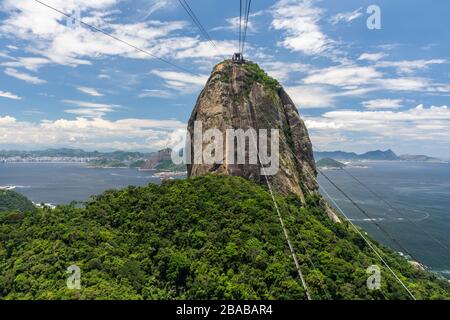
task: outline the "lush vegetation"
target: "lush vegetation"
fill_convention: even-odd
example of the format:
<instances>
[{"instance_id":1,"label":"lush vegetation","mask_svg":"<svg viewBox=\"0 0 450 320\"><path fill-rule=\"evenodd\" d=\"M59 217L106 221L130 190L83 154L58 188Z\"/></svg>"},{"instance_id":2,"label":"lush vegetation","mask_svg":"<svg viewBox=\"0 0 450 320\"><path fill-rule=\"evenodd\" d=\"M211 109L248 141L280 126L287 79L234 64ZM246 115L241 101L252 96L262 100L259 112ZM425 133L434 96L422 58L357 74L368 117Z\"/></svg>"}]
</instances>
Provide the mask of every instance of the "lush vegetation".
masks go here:
<instances>
[{"instance_id":1,"label":"lush vegetation","mask_svg":"<svg viewBox=\"0 0 450 320\"><path fill-rule=\"evenodd\" d=\"M24 196L16 192L9 190L0 190L0 212L16 212L23 213L31 211L32 212L36 210L36 209L32 202Z\"/></svg>"},{"instance_id":2,"label":"lush vegetation","mask_svg":"<svg viewBox=\"0 0 450 320\"><path fill-rule=\"evenodd\" d=\"M336 168L336 169L340 168L344 168L346 165L343 163L330 158L324 158L319 160L318 160L316 164L318 168Z\"/></svg>"},{"instance_id":3,"label":"lush vegetation","mask_svg":"<svg viewBox=\"0 0 450 320\"><path fill-rule=\"evenodd\" d=\"M303 299L305 294L298 277L269 194L266 189L239 177L207 176L193 179L168 181L159 186L131 187L117 191L108 191L79 208L74 205L61 206L54 210L44 209L13 219L6 213L0 214L0 298L7 299L225 299ZM301 205L297 198L276 196L294 247L314 299L408 299L407 293L386 269L382 268L382 290L368 290L366 284L368 266L380 263L361 238L344 223L335 225L327 217L320 196L308 197L306 205ZM418 298L450 298L449 282L439 280L432 274L417 270L401 257L386 249L380 249L384 258ZM81 269L81 290L66 289L66 268L77 264Z\"/></svg>"},{"instance_id":4,"label":"lush vegetation","mask_svg":"<svg viewBox=\"0 0 450 320\"><path fill-rule=\"evenodd\" d=\"M91 167L98 168L124 168L128 167L128 165L122 162L114 160L102 159L98 159L100 160L94 160L89 162L89 166Z\"/></svg>"},{"instance_id":5,"label":"lush vegetation","mask_svg":"<svg viewBox=\"0 0 450 320\"><path fill-rule=\"evenodd\" d=\"M264 70L260 68L258 64L248 61L243 64L244 68L249 72L246 78L246 80L250 86L253 82L257 82L261 84L266 88L270 90L275 93L277 93L281 87L278 81L268 75Z\"/></svg>"}]
</instances>

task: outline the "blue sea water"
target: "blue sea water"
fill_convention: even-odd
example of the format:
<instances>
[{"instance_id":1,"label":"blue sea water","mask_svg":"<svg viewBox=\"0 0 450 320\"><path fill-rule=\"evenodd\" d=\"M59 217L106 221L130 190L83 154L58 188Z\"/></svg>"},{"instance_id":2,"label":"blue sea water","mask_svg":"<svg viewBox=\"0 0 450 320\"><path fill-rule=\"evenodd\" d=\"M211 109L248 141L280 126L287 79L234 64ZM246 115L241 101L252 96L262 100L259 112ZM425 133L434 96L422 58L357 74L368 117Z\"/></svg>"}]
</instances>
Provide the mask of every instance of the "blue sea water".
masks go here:
<instances>
[{"instance_id":1,"label":"blue sea water","mask_svg":"<svg viewBox=\"0 0 450 320\"><path fill-rule=\"evenodd\" d=\"M126 168L91 168L81 163L0 163L0 186L10 185L16 187L15 191L19 192L26 196L35 203L66 204L72 201L86 201L93 195L98 195L108 189L116 189L123 188L130 185L141 186L151 183L160 183L160 179L153 176L156 172L148 171L140 171L136 169Z\"/></svg>"},{"instance_id":2,"label":"blue sea water","mask_svg":"<svg viewBox=\"0 0 450 320\"><path fill-rule=\"evenodd\" d=\"M340 170L327 170L323 172L362 208L366 211L370 218L376 219L377 224L383 229L416 259L433 270L450 279L450 163L381 162L365 162L363 167L349 167L345 169L361 181L383 199L387 201L394 209L375 196L344 171ZM405 253L398 245L362 213L341 193L323 177L319 175L319 183L330 195L356 225L360 226L369 234L381 243L401 252Z\"/></svg>"},{"instance_id":3,"label":"blue sea water","mask_svg":"<svg viewBox=\"0 0 450 320\"><path fill-rule=\"evenodd\" d=\"M334 182L354 199L384 229L418 260L433 270L442 274L450 279L450 252L427 235L431 235L448 248L450 248L450 164L434 163L391 162L366 162L363 167L347 167L348 171L395 207L393 211L383 202L374 196L343 171L339 170L330 170L324 171ZM0 163L0 185L16 185L15 191L20 192L36 203L44 203L61 204L73 201L86 201L91 195L99 194L108 189L122 188L131 185L141 186L150 183L160 183L160 179L153 176L154 172L140 171L133 169L112 168L108 169L90 168L83 164L65 163ZM360 212L340 193L322 177L318 176L320 184L336 201L353 222L363 228L378 241L398 251L403 251Z\"/></svg>"}]
</instances>

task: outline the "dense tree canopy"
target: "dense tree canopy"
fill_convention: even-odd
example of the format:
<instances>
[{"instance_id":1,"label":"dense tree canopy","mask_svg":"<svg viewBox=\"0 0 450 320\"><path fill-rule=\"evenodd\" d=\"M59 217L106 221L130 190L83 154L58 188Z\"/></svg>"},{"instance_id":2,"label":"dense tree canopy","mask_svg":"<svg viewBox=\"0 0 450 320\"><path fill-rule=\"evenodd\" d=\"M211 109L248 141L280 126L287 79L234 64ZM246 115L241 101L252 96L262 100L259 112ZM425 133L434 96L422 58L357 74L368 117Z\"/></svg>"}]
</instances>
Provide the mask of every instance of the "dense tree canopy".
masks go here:
<instances>
[{"instance_id":1,"label":"dense tree canopy","mask_svg":"<svg viewBox=\"0 0 450 320\"><path fill-rule=\"evenodd\" d=\"M31 201L21 194L11 190L0 190L0 212L4 212L6 211L10 212L14 211L22 213L29 211L35 211L36 209L34 205Z\"/></svg>"},{"instance_id":2,"label":"dense tree canopy","mask_svg":"<svg viewBox=\"0 0 450 320\"><path fill-rule=\"evenodd\" d=\"M5 212L0 215L0 299L261 299L305 299L305 292L299 280L268 191L264 188L239 177L207 176L194 179L167 181L160 186L151 184L146 187L130 187L117 191L108 191L88 202L83 209L72 205L26 213L18 219ZM407 293L386 269L382 267L372 252L356 233L345 223L335 224L328 219L320 196L310 196L304 206L294 197L277 196L277 200L311 292L313 299L409 299ZM417 270L399 255L377 245L384 258L417 297L425 299L450 298L449 282L437 279L432 273ZM368 290L366 284L367 277L366 268L374 264L380 265L382 271L381 290ZM81 268L81 290L71 290L66 287L67 269L72 264Z\"/></svg>"}]
</instances>

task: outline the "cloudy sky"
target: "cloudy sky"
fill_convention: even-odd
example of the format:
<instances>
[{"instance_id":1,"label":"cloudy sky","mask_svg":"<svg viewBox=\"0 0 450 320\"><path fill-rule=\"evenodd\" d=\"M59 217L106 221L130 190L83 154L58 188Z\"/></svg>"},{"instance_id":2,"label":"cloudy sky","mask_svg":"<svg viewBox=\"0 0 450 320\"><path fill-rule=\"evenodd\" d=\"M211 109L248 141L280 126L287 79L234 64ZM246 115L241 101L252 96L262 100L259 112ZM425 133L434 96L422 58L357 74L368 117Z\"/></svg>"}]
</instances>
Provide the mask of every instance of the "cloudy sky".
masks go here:
<instances>
[{"instance_id":1,"label":"cloudy sky","mask_svg":"<svg viewBox=\"0 0 450 320\"><path fill-rule=\"evenodd\" d=\"M239 1L187 0L216 45L216 49L203 39L177 0L40 0L66 13L80 12L81 20L194 73L181 70L94 31L74 24L70 20L33 0L0 0L0 149L40 149L50 147L73 147L91 150L155 150L175 143L186 125L197 96L214 65L237 50ZM381 8L381 30L372 30L367 27L368 9L374 1L296 0L256 1L252 2L246 57L258 63L285 86L306 122L314 143L319 150L341 150L361 152L378 148L383 149L391 148L398 153L427 154L450 159L450 44L448 40L450 3L446 0L380 0L375 3Z\"/></svg>"}]
</instances>

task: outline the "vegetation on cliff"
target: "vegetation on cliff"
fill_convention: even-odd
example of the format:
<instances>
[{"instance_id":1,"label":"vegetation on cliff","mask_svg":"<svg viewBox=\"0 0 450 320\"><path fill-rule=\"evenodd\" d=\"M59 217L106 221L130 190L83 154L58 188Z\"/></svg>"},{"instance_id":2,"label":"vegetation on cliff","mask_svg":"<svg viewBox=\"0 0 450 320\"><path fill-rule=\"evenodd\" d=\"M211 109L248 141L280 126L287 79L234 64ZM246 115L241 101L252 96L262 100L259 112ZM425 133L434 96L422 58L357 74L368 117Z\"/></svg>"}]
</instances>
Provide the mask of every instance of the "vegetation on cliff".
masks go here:
<instances>
[{"instance_id":1,"label":"vegetation on cliff","mask_svg":"<svg viewBox=\"0 0 450 320\"><path fill-rule=\"evenodd\" d=\"M249 61L242 65L248 72L246 80L250 87L255 81L261 84L265 87L276 94L281 87L278 81L268 75L264 70L260 68L258 64Z\"/></svg>"},{"instance_id":2,"label":"vegetation on cliff","mask_svg":"<svg viewBox=\"0 0 450 320\"><path fill-rule=\"evenodd\" d=\"M269 194L266 188L239 177L221 176L206 176L184 180L168 181L159 186L151 184L146 187L130 187L122 190L108 191L92 200L83 208L60 206L55 210L41 209L11 221L5 212L0 215L0 298L7 299L303 299L305 294L298 277ZM277 196L277 200L299 260L314 299L408 299L408 295L390 273L382 267L381 290L368 290L366 284L368 266L380 263L364 242L346 223L336 224L329 221L320 196L309 196L303 206L295 196ZM450 288L448 282L438 280L434 275L416 269L395 253L379 246L384 258L418 298L450 298ZM81 268L81 290L69 290L66 286L66 268L74 264Z\"/></svg>"}]
</instances>

